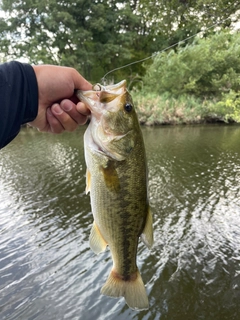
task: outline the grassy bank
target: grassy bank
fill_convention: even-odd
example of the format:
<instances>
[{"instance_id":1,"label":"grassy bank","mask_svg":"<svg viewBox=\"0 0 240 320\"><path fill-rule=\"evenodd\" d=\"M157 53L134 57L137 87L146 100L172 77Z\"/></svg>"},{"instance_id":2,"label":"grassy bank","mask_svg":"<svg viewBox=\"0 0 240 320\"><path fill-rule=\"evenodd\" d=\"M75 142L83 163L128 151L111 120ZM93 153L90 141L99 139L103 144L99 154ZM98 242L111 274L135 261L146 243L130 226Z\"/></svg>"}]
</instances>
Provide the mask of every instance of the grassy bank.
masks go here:
<instances>
[{"instance_id":1,"label":"grassy bank","mask_svg":"<svg viewBox=\"0 0 240 320\"><path fill-rule=\"evenodd\" d=\"M224 122L226 123L239 122L240 119L238 110L234 110L236 109L234 104L235 100L229 97L223 101L219 101L212 99L200 99L193 96L185 95L175 98L168 94L157 95L149 93L131 92L132 97L138 113L141 124L150 125L173 124L188 124L205 123Z\"/></svg>"},{"instance_id":2,"label":"grassy bank","mask_svg":"<svg viewBox=\"0 0 240 320\"><path fill-rule=\"evenodd\" d=\"M147 124L167 124L190 123L198 123L222 121L223 122L240 122L240 41L239 32L230 32L222 31L207 37L196 37L192 43L185 46L179 45L178 48L161 52L154 57L152 64L146 67L146 73L142 79L141 84L142 91L132 93L139 112L141 122Z\"/></svg>"}]
</instances>

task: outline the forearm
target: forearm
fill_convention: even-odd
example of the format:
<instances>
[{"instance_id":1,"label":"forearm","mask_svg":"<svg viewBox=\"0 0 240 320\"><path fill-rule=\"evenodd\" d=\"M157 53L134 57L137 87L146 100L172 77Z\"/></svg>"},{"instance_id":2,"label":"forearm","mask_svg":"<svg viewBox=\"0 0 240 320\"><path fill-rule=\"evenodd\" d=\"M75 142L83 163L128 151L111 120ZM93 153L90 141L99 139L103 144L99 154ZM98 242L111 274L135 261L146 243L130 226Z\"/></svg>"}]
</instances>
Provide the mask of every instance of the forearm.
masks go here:
<instances>
[{"instance_id":1,"label":"forearm","mask_svg":"<svg viewBox=\"0 0 240 320\"><path fill-rule=\"evenodd\" d=\"M0 64L0 148L4 147L7 144L17 135L22 124L32 121L36 118L38 110L38 88L35 74L33 69L30 65L17 62L12 62L8 63Z\"/></svg>"}]
</instances>

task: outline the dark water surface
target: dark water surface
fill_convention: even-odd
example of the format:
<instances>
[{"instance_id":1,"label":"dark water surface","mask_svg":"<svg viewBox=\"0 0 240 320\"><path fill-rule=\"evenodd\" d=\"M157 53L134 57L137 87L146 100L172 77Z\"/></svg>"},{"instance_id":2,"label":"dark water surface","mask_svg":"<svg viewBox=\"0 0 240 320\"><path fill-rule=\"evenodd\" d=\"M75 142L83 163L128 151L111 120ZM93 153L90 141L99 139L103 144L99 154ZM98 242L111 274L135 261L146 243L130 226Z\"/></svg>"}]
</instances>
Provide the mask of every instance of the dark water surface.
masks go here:
<instances>
[{"instance_id":1,"label":"dark water surface","mask_svg":"<svg viewBox=\"0 0 240 320\"><path fill-rule=\"evenodd\" d=\"M100 290L108 275L112 264L108 250L104 253L96 256L89 248L88 239L92 221L89 199L85 194L85 167L82 142L83 128L76 133L55 136L25 129L21 133L13 142L0 152L0 319L44 320L60 319L109 320L144 319L189 320L202 319L209 320L240 319L240 126L179 126L175 127L147 128L143 129L149 163L149 177L150 199L154 216L155 245L150 252L141 242L139 246L138 264L149 295L150 307L148 311L136 312L129 309L125 304L123 299L113 299L100 295Z\"/></svg>"}]
</instances>

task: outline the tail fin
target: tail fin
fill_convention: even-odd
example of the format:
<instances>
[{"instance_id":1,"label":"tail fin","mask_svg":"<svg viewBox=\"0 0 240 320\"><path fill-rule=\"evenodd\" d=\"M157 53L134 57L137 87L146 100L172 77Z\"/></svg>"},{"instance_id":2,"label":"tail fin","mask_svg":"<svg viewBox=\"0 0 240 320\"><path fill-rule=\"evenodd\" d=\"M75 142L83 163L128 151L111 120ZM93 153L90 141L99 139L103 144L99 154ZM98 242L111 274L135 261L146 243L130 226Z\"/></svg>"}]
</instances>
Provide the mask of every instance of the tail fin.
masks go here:
<instances>
[{"instance_id":1,"label":"tail fin","mask_svg":"<svg viewBox=\"0 0 240 320\"><path fill-rule=\"evenodd\" d=\"M125 300L129 307L137 311L144 310L149 308L148 298L147 296L145 287L138 269L135 275L131 278L134 280L127 280L129 281L122 280L120 276L119 276L112 270L104 286L102 287L101 292L104 295L117 298L123 296Z\"/></svg>"}]
</instances>

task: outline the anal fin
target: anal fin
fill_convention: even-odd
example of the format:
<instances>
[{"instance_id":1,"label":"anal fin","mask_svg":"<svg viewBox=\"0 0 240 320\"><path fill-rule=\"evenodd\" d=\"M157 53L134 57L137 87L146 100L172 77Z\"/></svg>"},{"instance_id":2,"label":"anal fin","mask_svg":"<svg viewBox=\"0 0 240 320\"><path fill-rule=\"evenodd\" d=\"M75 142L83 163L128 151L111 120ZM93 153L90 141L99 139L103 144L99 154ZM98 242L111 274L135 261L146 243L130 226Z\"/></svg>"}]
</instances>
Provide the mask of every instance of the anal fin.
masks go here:
<instances>
[{"instance_id":1,"label":"anal fin","mask_svg":"<svg viewBox=\"0 0 240 320\"><path fill-rule=\"evenodd\" d=\"M102 236L94 220L93 225L91 231L89 240L90 246L93 252L97 254L101 252L105 251L107 244L103 237Z\"/></svg>"}]
</instances>

